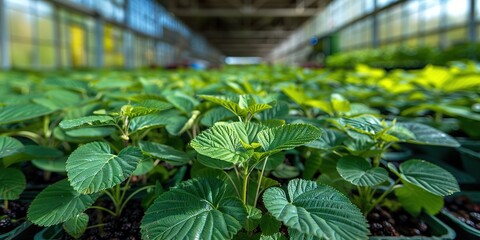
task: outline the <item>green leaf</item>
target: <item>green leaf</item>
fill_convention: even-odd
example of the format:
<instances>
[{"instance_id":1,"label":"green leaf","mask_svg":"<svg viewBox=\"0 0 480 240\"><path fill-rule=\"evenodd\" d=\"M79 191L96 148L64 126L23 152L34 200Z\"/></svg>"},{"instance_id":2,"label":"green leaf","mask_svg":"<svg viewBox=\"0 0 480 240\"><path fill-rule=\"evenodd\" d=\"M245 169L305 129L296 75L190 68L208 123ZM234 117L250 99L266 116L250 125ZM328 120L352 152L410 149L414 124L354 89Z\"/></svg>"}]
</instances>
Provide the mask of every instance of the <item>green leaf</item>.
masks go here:
<instances>
[{"instance_id":1,"label":"green leaf","mask_svg":"<svg viewBox=\"0 0 480 240\"><path fill-rule=\"evenodd\" d=\"M258 209L252 206L248 205L246 205L247 214L247 218L244 224L244 226L245 230L249 231L253 231L260 223L262 216L262 212Z\"/></svg>"},{"instance_id":2,"label":"green leaf","mask_svg":"<svg viewBox=\"0 0 480 240\"><path fill-rule=\"evenodd\" d=\"M86 230L88 225L89 217L86 213L81 213L63 223L63 228L68 234L76 239L80 238L82 235Z\"/></svg>"},{"instance_id":3,"label":"green leaf","mask_svg":"<svg viewBox=\"0 0 480 240\"><path fill-rule=\"evenodd\" d=\"M394 192L399 201L402 205L405 210L414 216L418 216L422 211L422 209L427 213L433 215L437 214L443 207L443 197L435 195L421 188L411 184L407 183L400 187L395 189Z\"/></svg>"},{"instance_id":4,"label":"green leaf","mask_svg":"<svg viewBox=\"0 0 480 240\"><path fill-rule=\"evenodd\" d=\"M98 138L110 136L112 134L117 130L115 127L103 126L104 127L101 126L97 127L84 127L76 129L73 129L65 131L65 134L70 137L81 138Z\"/></svg>"},{"instance_id":5,"label":"green leaf","mask_svg":"<svg viewBox=\"0 0 480 240\"><path fill-rule=\"evenodd\" d=\"M198 153L197 158L198 162L207 167L215 169L228 169L233 167L234 165L233 163L225 161L218 159L211 158L207 156L199 154Z\"/></svg>"},{"instance_id":6,"label":"green leaf","mask_svg":"<svg viewBox=\"0 0 480 240\"><path fill-rule=\"evenodd\" d=\"M152 206L147 210L141 224L142 239L160 239L164 240L175 239L232 239L235 234L242 228L242 224L247 219L247 213L241 201L233 196L235 194L227 189L225 182L217 179L193 179L182 183L159 196Z\"/></svg>"},{"instance_id":7,"label":"green leaf","mask_svg":"<svg viewBox=\"0 0 480 240\"><path fill-rule=\"evenodd\" d=\"M69 181L74 189L83 194L88 194L97 192L114 186L122 182L131 175L136 168L138 163L143 156L139 148L133 147L128 147L124 149L117 155L112 154L110 147L107 143L101 142L93 142L81 146L71 153L67 161L66 169Z\"/></svg>"},{"instance_id":8,"label":"green leaf","mask_svg":"<svg viewBox=\"0 0 480 240\"><path fill-rule=\"evenodd\" d=\"M88 116L84 117L70 120L64 120L59 123L59 126L63 129L70 129L83 127L88 126L86 127L97 126L101 126L114 125L115 123L113 118L109 116Z\"/></svg>"},{"instance_id":9,"label":"green leaf","mask_svg":"<svg viewBox=\"0 0 480 240\"><path fill-rule=\"evenodd\" d=\"M343 178L349 182L357 186L368 186L372 187L377 185L387 180L388 178L388 172L384 168L378 167L372 167L370 163L365 159L360 157L354 156L346 156L341 158L340 158L337 164L337 170L341 176Z\"/></svg>"},{"instance_id":10,"label":"green leaf","mask_svg":"<svg viewBox=\"0 0 480 240\"><path fill-rule=\"evenodd\" d=\"M133 104L133 108L127 115L132 118L136 117L155 113L166 110L172 108L172 105L168 103L162 101L150 99L146 100Z\"/></svg>"},{"instance_id":11,"label":"green leaf","mask_svg":"<svg viewBox=\"0 0 480 240\"><path fill-rule=\"evenodd\" d=\"M260 240L287 240L287 238L280 233L279 232L269 235L265 235L263 232L262 235L260 236ZM297 239L292 237L291 239Z\"/></svg>"},{"instance_id":12,"label":"green leaf","mask_svg":"<svg viewBox=\"0 0 480 240\"><path fill-rule=\"evenodd\" d=\"M139 144L140 149L146 154L165 161L171 165L178 166L186 164L190 159L188 155L184 152L176 149L170 146L153 142L141 141Z\"/></svg>"},{"instance_id":13,"label":"green leaf","mask_svg":"<svg viewBox=\"0 0 480 240\"><path fill-rule=\"evenodd\" d=\"M65 172L66 162L67 158L65 157L59 157L61 158L53 159L36 159L32 160L32 164L41 169L46 171L53 172Z\"/></svg>"},{"instance_id":14,"label":"green leaf","mask_svg":"<svg viewBox=\"0 0 480 240\"><path fill-rule=\"evenodd\" d=\"M0 136L0 158L6 157L12 155L13 155L22 151L24 147L22 143L14 138L6 136Z\"/></svg>"},{"instance_id":15,"label":"green leaf","mask_svg":"<svg viewBox=\"0 0 480 240\"><path fill-rule=\"evenodd\" d=\"M260 144L265 152L269 152L271 154L281 151L295 148L296 147L310 142L314 140L319 138L322 134L320 130L315 127L311 125L303 124L288 124L278 127L270 128L259 132L257 136Z\"/></svg>"},{"instance_id":16,"label":"green leaf","mask_svg":"<svg viewBox=\"0 0 480 240\"><path fill-rule=\"evenodd\" d=\"M246 116L248 113L248 111L240 106L238 103L234 102L227 98L222 96L221 96L220 96L200 95L199 97L206 100L222 106L233 113L234 114L238 116Z\"/></svg>"},{"instance_id":17,"label":"green leaf","mask_svg":"<svg viewBox=\"0 0 480 240\"><path fill-rule=\"evenodd\" d=\"M441 146L454 147L459 147L460 145L455 139L448 135L444 133L429 126L418 123L395 123L399 126L407 129L415 135L415 140L407 140L407 142L418 144L431 145Z\"/></svg>"},{"instance_id":18,"label":"green leaf","mask_svg":"<svg viewBox=\"0 0 480 240\"><path fill-rule=\"evenodd\" d=\"M368 115L363 115L358 117L352 118L343 118L339 119L339 123L347 128L348 128L360 133L370 135L374 135L382 131L384 128L376 117Z\"/></svg>"},{"instance_id":19,"label":"green leaf","mask_svg":"<svg viewBox=\"0 0 480 240\"><path fill-rule=\"evenodd\" d=\"M194 109L199 103L197 100L191 97L180 92L176 92L172 94L169 94L166 98L171 104L184 113L189 113L193 111Z\"/></svg>"},{"instance_id":20,"label":"green leaf","mask_svg":"<svg viewBox=\"0 0 480 240\"><path fill-rule=\"evenodd\" d=\"M26 180L24 174L20 170L9 168L0 168L0 199L9 200L15 200L21 197L20 195L24 190L26 186Z\"/></svg>"},{"instance_id":21,"label":"green leaf","mask_svg":"<svg viewBox=\"0 0 480 240\"><path fill-rule=\"evenodd\" d=\"M323 150L329 149L336 148L342 145L342 144L347 138L347 136L341 132L336 130L330 129L324 129L322 134L321 137L305 145L308 147L319 149L325 149Z\"/></svg>"},{"instance_id":22,"label":"green leaf","mask_svg":"<svg viewBox=\"0 0 480 240\"><path fill-rule=\"evenodd\" d=\"M213 158L218 159L236 164L243 162L249 159L249 155L245 151L243 147L237 134L233 128L228 125L223 124L218 126L218 124L204 131L191 141L191 145L197 152L203 155Z\"/></svg>"},{"instance_id":23,"label":"green leaf","mask_svg":"<svg viewBox=\"0 0 480 240\"><path fill-rule=\"evenodd\" d=\"M228 110L223 107L216 107L211 109L204 113L203 112L203 117L201 118L200 123L206 126L210 127L214 125L217 122L235 117L235 114Z\"/></svg>"},{"instance_id":24,"label":"green leaf","mask_svg":"<svg viewBox=\"0 0 480 240\"><path fill-rule=\"evenodd\" d=\"M235 131L242 142L243 143L250 146L253 142L254 143L258 142L257 136L260 131L267 129L267 127L257 123L252 123L234 122L234 123L227 124L232 127Z\"/></svg>"},{"instance_id":25,"label":"green leaf","mask_svg":"<svg viewBox=\"0 0 480 240\"><path fill-rule=\"evenodd\" d=\"M139 131L142 130L159 127L164 126L170 123L169 116L166 116L158 114L148 114L150 115L146 115L133 118L130 122L129 127L130 133L134 133Z\"/></svg>"},{"instance_id":26,"label":"green leaf","mask_svg":"<svg viewBox=\"0 0 480 240\"><path fill-rule=\"evenodd\" d=\"M305 180L296 179L289 182L288 187L288 196L282 188L274 187L266 190L263 196L263 201L267 209L271 214L290 228L298 231L301 233L320 238L333 239L368 239L368 230L366 221L359 209L349 201L349 199L331 187L324 185L318 185L314 182Z\"/></svg>"},{"instance_id":27,"label":"green leaf","mask_svg":"<svg viewBox=\"0 0 480 240\"><path fill-rule=\"evenodd\" d=\"M277 233L280 229L281 225L282 225L280 221L279 221L273 216L269 213L267 213L263 215L261 219L260 226L263 235L271 235Z\"/></svg>"},{"instance_id":28,"label":"green leaf","mask_svg":"<svg viewBox=\"0 0 480 240\"><path fill-rule=\"evenodd\" d=\"M334 111L340 113L345 113L349 111L350 111L350 105L349 101L345 99L342 95L334 93L334 94L331 95L331 99L332 105Z\"/></svg>"},{"instance_id":29,"label":"green leaf","mask_svg":"<svg viewBox=\"0 0 480 240\"><path fill-rule=\"evenodd\" d=\"M152 169L156 166L155 165L152 159L147 159L145 158L140 161L132 175L137 176L143 175L147 173Z\"/></svg>"},{"instance_id":30,"label":"green leaf","mask_svg":"<svg viewBox=\"0 0 480 240\"><path fill-rule=\"evenodd\" d=\"M92 205L99 196L100 194L83 195L72 188L67 180L65 179L49 186L42 191L37 196L32 202L28 210L28 220L40 226L50 226L62 223L78 215Z\"/></svg>"},{"instance_id":31,"label":"green leaf","mask_svg":"<svg viewBox=\"0 0 480 240\"><path fill-rule=\"evenodd\" d=\"M447 171L440 167L434 164L427 162L423 160L409 160L403 163L399 166L400 174L401 179L409 183L417 186L433 194L441 196L447 196L460 191L458 184L454 176Z\"/></svg>"},{"instance_id":32,"label":"green leaf","mask_svg":"<svg viewBox=\"0 0 480 240\"><path fill-rule=\"evenodd\" d=\"M260 120L265 121L267 120L284 119L288 116L289 112L289 108L288 103L287 103L283 101L280 101L275 104L273 104L273 107L257 114Z\"/></svg>"},{"instance_id":33,"label":"green leaf","mask_svg":"<svg viewBox=\"0 0 480 240\"><path fill-rule=\"evenodd\" d=\"M282 163L272 172L272 175L278 178L283 179L291 179L300 175L300 171L298 168Z\"/></svg>"},{"instance_id":34,"label":"green leaf","mask_svg":"<svg viewBox=\"0 0 480 240\"><path fill-rule=\"evenodd\" d=\"M17 122L19 122L35 118L49 114L54 111L50 109L41 105L35 104L22 104L20 105L11 105L3 107L0 107L0 125Z\"/></svg>"}]
</instances>

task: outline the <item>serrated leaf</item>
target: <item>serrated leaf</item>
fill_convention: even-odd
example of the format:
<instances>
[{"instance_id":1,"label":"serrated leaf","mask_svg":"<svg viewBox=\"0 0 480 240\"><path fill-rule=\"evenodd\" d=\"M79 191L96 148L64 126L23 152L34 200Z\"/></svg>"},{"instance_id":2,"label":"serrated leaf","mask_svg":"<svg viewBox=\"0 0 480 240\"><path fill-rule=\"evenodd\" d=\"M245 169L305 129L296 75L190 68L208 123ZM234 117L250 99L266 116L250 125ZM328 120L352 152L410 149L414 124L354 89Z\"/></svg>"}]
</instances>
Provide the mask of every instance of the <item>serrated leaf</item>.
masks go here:
<instances>
[{"instance_id":1,"label":"serrated leaf","mask_svg":"<svg viewBox=\"0 0 480 240\"><path fill-rule=\"evenodd\" d=\"M419 160L413 159L414 160L409 160L401 164L399 167L400 176L402 180L419 187L433 194L440 196L447 196L460 191L458 184L454 176L447 171L440 167L434 164L427 162L423 160Z\"/></svg>"},{"instance_id":2,"label":"serrated leaf","mask_svg":"<svg viewBox=\"0 0 480 240\"><path fill-rule=\"evenodd\" d=\"M175 93L167 95L166 98L171 104L184 113L189 113L193 111L194 109L199 103L197 100L191 97L180 92L175 92Z\"/></svg>"},{"instance_id":3,"label":"serrated leaf","mask_svg":"<svg viewBox=\"0 0 480 240\"><path fill-rule=\"evenodd\" d=\"M52 110L48 108L38 104L22 104L20 105L11 105L3 107L0 107L0 125L11 123L24 121L42 116L47 115L53 112Z\"/></svg>"},{"instance_id":4,"label":"serrated leaf","mask_svg":"<svg viewBox=\"0 0 480 240\"><path fill-rule=\"evenodd\" d=\"M83 194L88 194L97 192L114 186L122 182L131 175L136 168L138 163L143 156L141 150L135 147L128 147L124 149L117 155L112 154L110 147L107 143L101 142L93 142L81 146L72 152L67 161L66 169L69 181L74 189Z\"/></svg>"},{"instance_id":5,"label":"serrated leaf","mask_svg":"<svg viewBox=\"0 0 480 240\"><path fill-rule=\"evenodd\" d=\"M418 144L433 145L440 146L455 147L459 147L460 145L455 139L448 135L444 133L429 126L423 124L417 123L395 123L399 126L407 129L415 135L415 139L411 140L407 140L407 142Z\"/></svg>"},{"instance_id":6,"label":"serrated leaf","mask_svg":"<svg viewBox=\"0 0 480 240\"><path fill-rule=\"evenodd\" d=\"M418 216L423 210L430 215L434 215L438 213L443 207L443 197L441 196L435 195L421 188L411 184L407 183L393 191L404 209L408 212L414 216Z\"/></svg>"},{"instance_id":7,"label":"serrated leaf","mask_svg":"<svg viewBox=\"0 0 480 240\"><path fill-rule=\"evenodd\" d=\"M37 196L32 202L28 210L28 215L27 213L28 220L37 225L44 226L50 226L62 223L78 215L92 205L99 196L100 194L83 195L72 188L67 180L65 179L49 186L42 191Z\"/></svg>"},{"instance_id":8,"label":"serrated leaf","mask_svg":"<svg viewBox=\"0 0 480 240\"><path fill-rule=\"evenodd\" d=\"M2 158L13 155L22 151L24 147L22 143L16 139L11 137L5 136L0 136L0 158Z\"/></svg>"},{"instance_id":9,"label":"serrated leaf","mask_svg":"<svg viewBox=\"0 0 480 240\"><path fill-rule=\"evenodd\" d=\"M228 126L232 127L242 142L248 145L252 145L252 143L258 142L257 136L260 131L267 129L267 127L257 123L253 123L249 122L247 123L239 122L236 122L228 124Z\"/></svg>"},{"instance_id":10,"label":"serrated leaf","mask_svg":"<svg viewBox=\"0 0 480 240\"><path fill-rule=\"evenodd\" d=\"M234 102L227 98L222 96L221 96L220 96L200 95L199 97L206 100L222 106L233 113L234 114L238 116L243 116L247 115L248 111L247 110L242 108L238 103Z\"/></svg>"},{"instance_id":11,"label":"serrated leaf","mask_svg":"<svg viewBox=\"0 0 480 240\"><path fill-rule=\"evenodd\" d=\"M378 133L384 129L384 128L381 124L378 119L372 116L366 115L365 115L353 118L343 118L339 120L339 123L348 128L363 134L374 135Z\"/></svg>"},{"instance_id":12,"label":"serrated leaf","mask_svg":"<svg viewBox=\"0 0 480 240\"><path fill-rule=\"evenodd\" d=\"M260 120L264 121L268 120L283 119L287 116L288 116L289 111L289 107L287 103L283 101L280 101L273 104L272 108L266 110L258 113L257 114Z\"/></svg>"},{"instance_id":13,"label":"serrated leaf","mask_svg":"<svg viewBox=\"0 0 480 240\"><path fill-rule=\"evenodd\" d=\"M169 109L173 107L171 104L159 100L147 99L149 100L144 100L140 102L133 104L133 108L128 114L128 116L133 118L135 117L156 113Z\"/></svg>"},{"instance_id":14,"label":"serrated leaf","mask_svg":"<svg viewBox=\"0 0 480 240\"><path fill-rule=\"evenodd\" d=\"M188 155L184 152L176 149L170 146L153 142L145 141L141 141L139 144L140 149L145 153L156 158L163 160L170 164L174 166L178 166L186 164L190 159Z\"/></svg>"},{"instance_id":15,"label":"serrated leaf","mask_svg":"<svg viewBox=\"0 0 480 240\"><path fill-rule=\"evenodd\" d=\"M246 205L247 214L247 218L244 224L244 226L245 230L249 231L253 231L259 224L261 220L262 216L262 212L258 209L252 206L248 205Z\"/></svg>"},{"instance_id":16,"label":"serrated leaf","mask_svg":"<svg viewBox=\"0 0 480 240\"><path fill-rule=\"evenodd\" d=\"M85 116L87 117L83 117L75 119L68 120L64 120L59 123L59 126L63 129L67 130L70 129L83 127L102 126L114 125L115 123L113 118L109 116Z\"/></svg>"},{"instance_id":17,"label":"serrated leaf","mask_svg":"<svg viewBox=\"0 0 480 240\"><path fill-rule=\"evenodd\" d=\"M261 219L260 226L263 235L270 235L274 234L279 231L282 224L282 223L269 213L267 213L263 215Z\"/></svg>"},{"instance_id":18,"label":"serrated leaf","mask_svg":"<svg viewBox=\"0 0 480 240\"><path fill-rule=\"evenodd\" d=\"M86 230L88 225L89 217L86 213L81 213L63 223L63 228L68 234L76 239L80 238L82 235Z\"/></svg>"},{"instance_id":19,"label":"serrated leaf","mask_svg":"<svg viewBox=\"0 0 480 240\"><path fill-rule=\"evenodd\" d=\"M322 134L320 130L315 127L311 125L303 124L288 124L283 126L266 129L258 133L257 137L264 151L272 154L281 151L285 150L292 149L298 146L303 145L312 141L319 138Z\"/></svg>"},{"instance_id":20,"label":"serrated leaf","mask_svg":"<svg viewBox=\"0 0 480 240\"><path fill-rule=\"evenodd\" d=\"M243 162L250 158L248 153L244 150L242 145L237 134L233 128L228 125L216 125L204 131L191 141L191 145L197 152L203 155L213 158L218 159L236 164Z\"/></svg>"},{"instance_id":21,"label":"serrated leaf","mask_svg":"<svg viewBox=\"0 0 480 240\"><path fill-rule=\"evenodd\" d=\"M247 110L250 114L254 115L255 114L272 108L273 107L268 104L255 104L248 106Z\"/></svg>"},{"instance_id":22,"label":"serrated leaf","mask_svg":"<svg viewBox=\"0 0 480 240\"><path fill-rule=\"evenodd\" d=\"M342 178L353 184L357 186L368 186L372 187L377 185L387 180L388 178L388 172L384 168L378 167L372 167L370 163L365 159L360 157L354 156L347 156L340 158L337 164L337 170Z\"/></svg>"},{"instance_id":23,"label":"serrated leaf","mask_svg":"<svg viewBox=\"0 0 480 240\"><path fill-rule=\"evenodd\" d=\"M9 200L15 200L21 197L20 195L24 190L26 186L26 179L24 175L20 170L9 168L0 168L0 199Z\"/></svg>"},{"instance_id":24,"label":"serrated leaf","mask_svg":"<svg viewBox=\"0 0 480 240\"><path fill-rule=\"evenodd\" d=\"M228 190L224 182L217 179L194 179L181 183L169 191L160 195L154 203L146 212L141 224L142 239L160 239L164 240L175 239L232 239L235 234L242 228L242 223L246 220L247 214L242 202L238 199L234 197L234 193Z\"/></svg>"},{"instance_id":25,"label":"serrated leaf","mask_svg":"<svg viewBox=\"0 0 480 240\"><path fill-rule=\"evenodd\" d=\"M262 235L260 236L260 240L287 240L287 238L280 233L279 232L269 235L265 235L263 232ZM292 237L291 237L291 239L297 239Z\"/></svg>"},{"instance_id":26,"label":"serrated leaf","mask_svg":"<svg viewBox=\"0 0 480 240\"><path fill-rule=\"evenodd\" d=\"M302 233L320 238L333 239L368 239L368 232L366 221L359 209L349 201L349 199L331 187L324 185L318 185L314 182L300 179L294 179L288 183L288 196L282 188L274 187L266 190L263 196L264 205L271 214L290 228L298 231Z\"/></svg>"}]
</instances>

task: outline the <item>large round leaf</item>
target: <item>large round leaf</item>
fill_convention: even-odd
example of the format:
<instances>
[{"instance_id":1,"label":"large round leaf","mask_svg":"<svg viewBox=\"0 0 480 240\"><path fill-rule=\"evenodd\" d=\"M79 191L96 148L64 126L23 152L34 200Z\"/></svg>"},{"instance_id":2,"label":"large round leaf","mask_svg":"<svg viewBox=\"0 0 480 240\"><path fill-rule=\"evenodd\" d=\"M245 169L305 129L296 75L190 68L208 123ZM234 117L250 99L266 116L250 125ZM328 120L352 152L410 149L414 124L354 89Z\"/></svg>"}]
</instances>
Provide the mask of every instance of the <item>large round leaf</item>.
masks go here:
<instances>
[{"instance_id":1,"label":"large round leaf","mask_svg":"<svg viewBox=\"0 0 480 240\"><path fill-rule=\"evenodd\" d=\"M240 230L247 216L246 210L242 202L238 199L234 197L234 193L227 188L225 182L217 179L193 179L188 181L181 183L176 187L161 195L147 211L142 221L141 230L143 239L160 239L164 240L173 239L232 239L235 234Z\"/></svg>"},{"instance_id":2,"label":"large round leaf","mask_svg":"<svg viewBox=\"0 0 480 240\"><path fill-rule=\"evenodd\" d=\"M240 163L248 159L249 155L245 151L243 147L237 134L232 127L226 124L222 124L220 125L216 125L203 132L194 139L192 140L191 145L197 152L201 154L212 158L219 159L224 161L231 162L235 164Z\"/></svg>"},{"instance_id":3,"label":"large round leaf","mask_svg":"<svg viewBox=\"0 0 480 240\"><path fill-rule=\"evenodd\" d=\"M440 196L444 196L452 194L459 191L459 187L457 182L454 176L447 171L440 167L434 164L427 162L423 160L408 160L400 165L399 169L401 179L419 187L433 194Z\"/></svg>"},{"instance_id":4,"label":"large round leaf","mask_svg":"<svg viewBox=\"0 0 480 240\"><path fill-rule=\"evenodd\" d=\"M443 146L452 147L459 147L460 145L454 138L436 129L426 125L418 123L399 123L395 124L408 130L415 135L415 139L409 140L407 142L418 144L429 145Z\"/></svg>"},{"instance_id":5,"label":"large round leaf","mask_svg":"<svg viewBox=\"0 0 480 240\"><path fill-rule=\"evenodd\" d=\"M81 146L74 151L69 157L67 161L66 168L69 181L74 189L83 194L88 194L97 192L114 186L122 182L131 175L136 168L139 161L143 156L141 150L135 147L128 147L124 149L117 155L112 154L110 147L107 143L101 142L93 142Z\"/></svg>"},{"instance_id":6,"label":"large round leaf","mask_svg":"<svg viewBox=\"0 0 480 240\"><path fill-rule=\"evenodd\" d=\"M260 132L257 136L260 144L265 152L269 152L272 154L281 151L291 149L296 147L310 142L320 137L322 133L319 129L311 125L303 124L288 124L281 126L267 129Z\"/></svg>"},{"instance_id":7,"label":"large round leaf","mask_svg":"<svg viewBox=\"0 0 480 240\"><path fill-rule=\"evenodd\" d=\"M284 223L288 227L308 236L330 239L367 239L368 232L366 221L359 209L349 201L349 199L333 188L325 185L318 185L312 181L294 179L288 183L288 197L286 192L280 188L274 187L266 190L263 196L263 201L268 211L276 218Z\"/></svg>"},{"instance_id":8,"label":"large round leaf","mask_svg":"<svg viewBox=\"0 0 480 240\"><path fill-rule=\"evenodd\" d=\"M8 168L0 168L0 199L13 200L18 199L26 186L26 180L24 174L20 170Z\"/></svg>"},{"instance_id":9,"label":"large round leaf","mask_svg":"<svg viewBox=\"0 0 480 240\"><path fill-rule=\"evenodd\" d=\"M365 159L360 157L354 156L346 156L341 158L337 164L337 170L341 176L343 178L349 182L357 186L375 186L383 182L388 179L388 172L384 168L378 167L372 167L370 163Z\"/></svg>"},{"instance_id":10,"label":"large round leaf","mask_svg":"<svg viewBox=\"0 0 480 240\"><path fill-rule=\"evenodd\" d=\"M27 216L30 221L41 226L52 226L66 221L78 215L94 203L99 194L83 195L73 189L67 180L62 180L48 187L38 194L29 207Z\"/></svg>"},{"instance_id":11,"label":"large round leaf","mask_svg":"<svg viewBox=\"0 0 480 240\"><path fill-rule=\"evenodd\" d=\"M22 143L14 138L6 136L0 136L0 158L1 158L12 155L18 153L22 151L24 147Z\"/></svg>"}]
</instances>

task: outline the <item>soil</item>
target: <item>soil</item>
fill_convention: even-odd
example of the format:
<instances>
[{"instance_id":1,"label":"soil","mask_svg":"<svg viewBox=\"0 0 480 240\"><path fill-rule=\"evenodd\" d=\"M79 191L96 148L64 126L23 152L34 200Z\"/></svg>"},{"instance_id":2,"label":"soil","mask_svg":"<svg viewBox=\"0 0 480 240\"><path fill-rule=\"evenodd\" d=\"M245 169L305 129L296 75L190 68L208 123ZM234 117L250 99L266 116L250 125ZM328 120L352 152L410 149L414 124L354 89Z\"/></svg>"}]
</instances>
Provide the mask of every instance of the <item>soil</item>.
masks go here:
<instances>
[{"instance_id":1,"label":"soil","mask_svg":"<svg viewBox=\"0 0 480 240\"><path fill-rule=\"evenodd\" d=\"M413 217L404 210L400 210L394 213L390 213L387 208L378 206L368 214L367 217L372 235L377 236L432 236L431 229L422 219Z\"/></svg>"},{"instance_id":2,"label":"soil","mask_svg":"<svg viewBox=\"0 0 480 240\"><path fill-rule=\"evenodd\" d=\"M456 217L461 221L470 226L480 231L480 204L474 203L466 196L460 196L458 197L445 199L445 208Z\"/></svg>"},{"instance_id":3,"label":"soil","mask_svg":"<svg viewBox=\"0 0 480 240\"><path fill-rule=\"evenodd\" d=\"M98 227L87 229L80 239L85 240L132 240L141 239L140 230L140 223L144 213L140 200L132 199L134 200L129 201L122 213L121 217L115 217L103 211L90 209L85 212L89 215L89 222L88 227L102 223L106 224L102 228ZM114 210L113 204L109 201L102 201L100 205L111 210ZM62 239L67 240L73 240L74 238L65 233Z\"/></svg>"},{"instance_id":4,"label":"soil","mask_svg":"<svg viewBox=\"0 0 480 240\"><path fill-rule=\"evenodd\" d=\"M23 223L23 219L26 217L28 206L28 205L29 204L18 201L9 201L8 204L8 209L4 209L2 204L2 207L0 207L0 234L3 234L11 231Z\"/></svg>"}]
</instances>

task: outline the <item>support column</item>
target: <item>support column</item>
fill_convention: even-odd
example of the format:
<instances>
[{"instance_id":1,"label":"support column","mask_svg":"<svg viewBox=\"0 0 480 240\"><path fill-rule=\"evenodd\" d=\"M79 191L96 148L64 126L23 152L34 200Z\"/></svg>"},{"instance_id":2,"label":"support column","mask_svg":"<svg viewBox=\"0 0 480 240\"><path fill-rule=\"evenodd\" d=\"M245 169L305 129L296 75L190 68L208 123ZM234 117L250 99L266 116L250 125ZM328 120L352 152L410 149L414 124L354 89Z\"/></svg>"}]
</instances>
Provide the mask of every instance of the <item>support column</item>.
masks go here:
<instances>
[{"instance_id":1,"label":"support column","mask_svg":"<svg viewBox=\"0 0 480 240\"><path fill-rule=\"evenodd\" d=\"M9 36L9 29L8 18L7 14L6 1L4 0L0 0L0 48L1 52L0 61L0 69L6 69L4 70L10 69L11 65L10 45Z\"/></svg>"},{"instance_id":2,"label":"support column","mask_svg":"<svg viewBox=\"0 0 480 240\"><path fill-rule=\"evenodd\" d=\"M379 38L378 19L378 13L377 15L378 5L377 0L374 0L374 5L372 19L372 46L373 48L377 48L379 45Z\"/></svg>"},{"instance_id":3,"label":"support column","mask_svg":"<svg viewBox=\"0 0 480 240\"><path fill-rule=\"evenodd\" d=\"M96 23L95 28L95 40L96 44L95 55L95 67L100 68L104 67L104 48L103 44L104 34L104 22L102 17L101 16L97 16L95 20Z\"/></svg>"},{"instance_id":4,"label":"support column","mask_svg":"<svg viewBox=\"0 0 480 240\"><path fill-rule=\"evenodd\" d=\"M476 1L474 0L470 0L469 8L468 23L468 38L470 42L476 42L477 39L476 34L476 6Z\"/></svg>"},{"instance_id":5,"label":"support column","mask_svg":"<svg viewBox=\"0 0 480 240\"><path fill-rule=\"evenodd\" d=\"M60 8L56 4L52 7L54 7L53 15L54 23L53 21L54 27L53 31L54 36L55 54L55 64L56 68L61 68L62 66L62 51L64 46L62 46L62 42L61 25L60 12Z\"/></svg>"}]
</instances>

